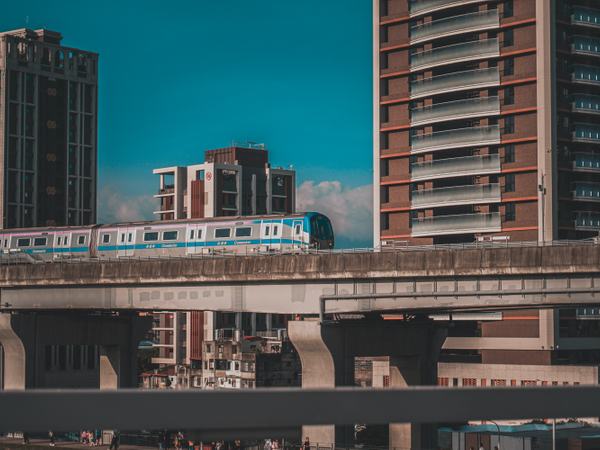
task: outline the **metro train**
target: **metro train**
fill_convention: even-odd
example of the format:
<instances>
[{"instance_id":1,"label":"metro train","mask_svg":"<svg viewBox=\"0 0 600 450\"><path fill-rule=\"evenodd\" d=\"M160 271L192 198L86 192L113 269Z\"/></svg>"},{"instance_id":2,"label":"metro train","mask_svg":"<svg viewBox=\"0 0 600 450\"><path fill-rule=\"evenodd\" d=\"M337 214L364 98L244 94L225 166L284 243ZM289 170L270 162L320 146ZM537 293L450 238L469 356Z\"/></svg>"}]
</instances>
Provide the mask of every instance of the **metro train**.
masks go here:
<instances>
[{"instance_id":1,"label":"metro train","mask_svg":"<svg viewBox=\"0 0 600 450\"><path fill-rule=\"evenodd\" d=\"M331 249L334 245L334 235L330 220L323 214L312 212L298 214L233 217L126 223L72 227L62 227L7 229L0 231L0 246L4 259L51 260L68 257L95 258L183 256L202 254L234 253L243 254L278 252L298 252L313 249Z\"/></svg>"}]
</instances>

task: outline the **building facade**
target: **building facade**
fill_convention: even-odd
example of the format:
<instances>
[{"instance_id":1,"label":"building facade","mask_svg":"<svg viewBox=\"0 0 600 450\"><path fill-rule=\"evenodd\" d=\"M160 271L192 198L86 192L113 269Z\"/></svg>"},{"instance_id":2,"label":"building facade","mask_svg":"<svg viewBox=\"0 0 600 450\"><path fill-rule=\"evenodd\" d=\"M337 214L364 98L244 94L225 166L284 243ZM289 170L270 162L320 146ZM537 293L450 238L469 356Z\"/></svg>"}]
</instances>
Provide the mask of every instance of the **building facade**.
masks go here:
<instances>
[{"instance_id":1,"label":"building facade","mask_svg":"<svg viewBox=\"0 0 600 450\"><path fill-rule=\"evenodd\" d=\"M92 224L96 222L97 138L97 104L98 54L62 46L60 33L47 30L18 29L0 34L0 168L0 184L2 191L0 198L0 214L3 228Z\"/></svg>"},{"instance_id":2,"label":"building facade","mask_svg":"<svg viewBox=\"0 0 600 450\"><path fill-rule=\"evenodd\" d=\"M295 213L295 171L287 169L274 168L269 164L268 151L261 145L236 146L206 151L204 163L184 167L178 166L156 169L152 172L159 177L159 191L155 196L160 202L160 207L155 213L158 220L193 219L209 217ZM268 314L231 314L196 311L186 312L155 312L154 317L154 336L158 353L152 362L162 365L184 366L190 369L184 372L190 386L200 387L202 382L203 341L214 341L221 329L235 329L239 338L255 336L257 332L265 333L275 329L284 317Z\"/></svg>"},{"instance_id":3,"label":"building facade","mask_svg":"<svg viewBox=\"0 0 600 450\"><path fill-rule=\"evenodd\" d=\"M376 245L400 241L407 244L446 244L484 240L523 241L575 239L597 236L600 230L600 3L588 0L374 0L374 201L376 211L374 219ZM575 310L554 311L522 311L467 317L465 322L453 320L445 347L445 363L440 365L441 381L450 384L477 379L477 385L494 382L518 383L580 382L584 379L597 382L596 371L582 377L579 364L598 364L600 343L598 316ZM530 365L545 366L534 378Z\"/></svg>"}]
</instances>

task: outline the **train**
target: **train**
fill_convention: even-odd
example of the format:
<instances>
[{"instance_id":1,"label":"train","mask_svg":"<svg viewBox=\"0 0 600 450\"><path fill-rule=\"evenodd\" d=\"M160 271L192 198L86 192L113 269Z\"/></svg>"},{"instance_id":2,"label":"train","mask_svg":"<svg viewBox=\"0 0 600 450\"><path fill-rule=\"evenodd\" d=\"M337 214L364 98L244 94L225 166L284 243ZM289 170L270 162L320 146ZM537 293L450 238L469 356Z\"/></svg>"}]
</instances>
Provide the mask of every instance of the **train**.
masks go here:
<instances>
[{"instance_id":1,"label":"train","mask_svg":"<svg viewBox=\"0 0 600 450\"><path fill-rule=\"evenodd\" d=\"M293 214L279 215L245 216L123 223L99 225L36 228L6 229L0 231L0 246L4 259L53 260L64 258L88 258L107 259L123 257L175 257L214 254L255 254L275 252L299 252L311 250L333 249L334 237L331 221L325 215L315 212Z\"/></svg>"}]
</instances>

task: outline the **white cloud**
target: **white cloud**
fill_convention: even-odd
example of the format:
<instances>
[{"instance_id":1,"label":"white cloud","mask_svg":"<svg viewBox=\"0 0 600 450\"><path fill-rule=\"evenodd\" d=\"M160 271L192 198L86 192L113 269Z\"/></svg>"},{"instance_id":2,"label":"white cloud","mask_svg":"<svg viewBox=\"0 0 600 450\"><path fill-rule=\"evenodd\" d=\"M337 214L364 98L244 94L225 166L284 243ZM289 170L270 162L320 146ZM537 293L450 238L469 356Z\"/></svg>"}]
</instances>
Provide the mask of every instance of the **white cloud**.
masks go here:
<instances>
[{"instance_id":1,"label":"white cloud","mask_svg":"<svg viewBox=\"0 0 600 450\"><path fill-rule=\"evenodd\" d=\"M372 185L365 185L353 188L344 187L340 181L324 181L320 182L306 181L300 185L297 191L297 211L316 211L324 214L331 219L336 237L336 247L363 247L372 245Z\"/></svg>"},{"instance_id":2,"label":"white cloud","mask_svg":"<svg viewBox=\"0 0 600 450\"><path fill-rule=\"evenodd\" d=\"M99 192L98 200L99 210L99 223L129 222L133 221L154 220L153 211L157 209L157 201L150 195L126 195L115 191L109 187L104 187Z\"/></svg>"}]
</instances>

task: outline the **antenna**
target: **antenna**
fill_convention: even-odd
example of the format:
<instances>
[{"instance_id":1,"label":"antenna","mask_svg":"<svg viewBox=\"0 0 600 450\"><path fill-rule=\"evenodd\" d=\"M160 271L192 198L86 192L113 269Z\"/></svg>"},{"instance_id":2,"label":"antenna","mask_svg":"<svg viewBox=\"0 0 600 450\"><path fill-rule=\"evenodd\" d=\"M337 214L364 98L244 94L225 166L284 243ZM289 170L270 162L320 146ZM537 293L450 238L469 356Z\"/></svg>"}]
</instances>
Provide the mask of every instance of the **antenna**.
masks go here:
<instances>
[{"instance_id":1,"label":"antenna","mask_svg":"<svg viewBox=\"0 0 600 450\"><path fill-rule=\"evenodd\" d=\"M29 23L29 18L28 14L25 18L25 24L28 25Z\"/></svg>"}]
</instances>

